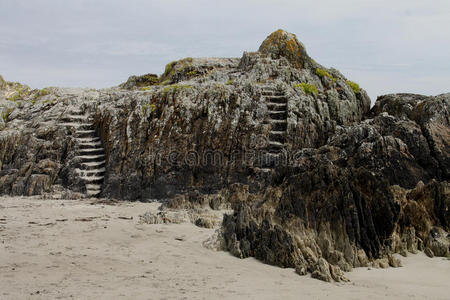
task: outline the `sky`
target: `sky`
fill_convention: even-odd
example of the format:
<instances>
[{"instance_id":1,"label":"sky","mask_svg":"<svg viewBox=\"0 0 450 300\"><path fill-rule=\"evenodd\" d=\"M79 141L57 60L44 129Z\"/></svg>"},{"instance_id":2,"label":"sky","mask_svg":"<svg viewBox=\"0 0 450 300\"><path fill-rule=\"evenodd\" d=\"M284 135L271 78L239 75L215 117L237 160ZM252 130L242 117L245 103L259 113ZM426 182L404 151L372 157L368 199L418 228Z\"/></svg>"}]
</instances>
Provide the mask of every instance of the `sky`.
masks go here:
<instances>
[{"instance_id":1,"label":"sky","mask_svg":"<svg viewBox=\"0 0 450 300\"><path fill-rule=\"evenodd\" d=\"M19 81L35 88L51 86L103 88L118 85L132 75L151 73L162 74L167 62L186 57L241 57L244 51L255 51L270 33L280 28L296 34L299 39L306 47L309 55L324 66L337 68L349 79L359 83L369 94L373 102L380 95L403 92L434 95L450 91L450 0L380 0L376 1L354 0L316 0L312 1L294 0L230 0L224 1L202 0L126 0L0 0L0 73L7 81Z\"/></svg>"}]
</instances>

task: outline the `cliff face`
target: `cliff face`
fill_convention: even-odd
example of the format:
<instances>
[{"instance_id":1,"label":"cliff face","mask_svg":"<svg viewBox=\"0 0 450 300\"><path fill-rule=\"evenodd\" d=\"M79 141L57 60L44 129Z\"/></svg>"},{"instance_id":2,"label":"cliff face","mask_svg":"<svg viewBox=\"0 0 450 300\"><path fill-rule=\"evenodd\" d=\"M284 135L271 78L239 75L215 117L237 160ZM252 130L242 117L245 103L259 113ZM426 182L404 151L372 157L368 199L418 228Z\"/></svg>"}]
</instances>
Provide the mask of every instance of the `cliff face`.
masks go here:
<instances>
[{"instance_id":1,"label":"cliff face","mask_svg":"<svg viewBox=\"0 0 450 300\"><path fill-rule=\"evenodd\" d=\"M299 274L313 273L315 277L326 280L343 280L342 271L374 262L381 266L399 264L389 254L426 248L429 254L448 255L448 239L445 231L449 225L449 93L435 97L400 94L380 97L370 111L370 100L364 90L334 69L327 69L312 60L294 35L278 30L268 37L257 52L245 52L241 59L204 59L188 58L168 64L163 75L131 76L127 82L116 88L96 90L50 88L35 91L21 85L1 81L0 103L2 118L0 125L0 193L19 195L40 194L57 190L74 197L87 191L90 180L86 174L99 173L94 177L103 197L136 200L155 198L169 199L170 206L232 206L235 214L224 218L223 233L226 249L241 257L254 256L267 263L296 267ZM106 157L98 162L92 156L78 154L94 143L95 135L89 141L83 134L97 135ZM83 112L86 122L74 124L79 112ZM94 170L90 169L94 164L105 166Z\"/></svg>"}]
</instances>

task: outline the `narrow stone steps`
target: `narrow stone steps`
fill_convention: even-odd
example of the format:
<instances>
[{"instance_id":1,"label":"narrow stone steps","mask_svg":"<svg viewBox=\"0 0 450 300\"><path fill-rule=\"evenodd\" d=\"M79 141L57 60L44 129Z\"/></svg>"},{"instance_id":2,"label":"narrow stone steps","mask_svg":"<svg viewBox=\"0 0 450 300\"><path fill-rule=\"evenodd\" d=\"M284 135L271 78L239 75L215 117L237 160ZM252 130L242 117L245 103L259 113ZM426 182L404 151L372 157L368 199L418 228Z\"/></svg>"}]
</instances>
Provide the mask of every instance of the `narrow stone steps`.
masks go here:
<instances>
[{"instance_id":1,"label":"narrow stone steps","mask_svg":"<svg viewBox=\"0 0 450 300\"><path fill-rule=\"evenodd\" d=\"M268 142L266 148L267 152L260 157L258 157L257 165L262 168L265 168L271 170L279 166L284 162L280 160L283 158L282 152L285 146L286 140L287 121L288 109L287 103L288 99L283 92L273 87L266 87L262 92L266 102L268 110L267 113L266 122L270 125L271 129L268 135Z\"/></svg>"},{"instance_id":2,"label":"narrow stone steps","mask_svg":"<svg viewBox=\"0 0 450 300\"><path fill-rule=\"evenodd\" d=\"M83 111L79 109L73 109L67 111L65 115L60 118L59 125L75 128L75 136L74 136L77 146L77 155L74 157L80 161L80 165L75 170L81 180L85 182L86 194L89 196L98 196L101 192L101 185L104 179L104 175L106 171L106 157L105 150L102 146L101 140L97 135L94 124L92 122L92 118Z\"/></svg>"}]
</instances>

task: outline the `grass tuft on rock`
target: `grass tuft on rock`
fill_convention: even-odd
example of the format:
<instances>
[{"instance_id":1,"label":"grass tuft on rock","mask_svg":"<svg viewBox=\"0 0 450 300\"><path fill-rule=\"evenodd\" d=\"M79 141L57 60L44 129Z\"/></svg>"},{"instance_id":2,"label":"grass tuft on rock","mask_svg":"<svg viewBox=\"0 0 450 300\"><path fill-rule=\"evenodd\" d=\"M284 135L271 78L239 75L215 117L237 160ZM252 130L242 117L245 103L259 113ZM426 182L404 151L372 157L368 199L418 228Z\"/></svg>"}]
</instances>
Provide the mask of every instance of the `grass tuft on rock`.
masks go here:
<instances>
[{"instance_id":1,"label":"grass tuft on rock","mask_svg":"<svg viewBox=\"0 0 450 300\"><path fill-rule=\"evenodd\" d=\"M184 89L191 89L194 87L190 85L183 85L173 84L175 85L166 86L168 87L164 88L163 93L166 94L170 92L172 92L174 93L179 90Z\"/></svg>"},{"instance_id":2,"label":"grass tuft on rock","mask_svg":"<svg viewBox=\"0 0 450 300\"><path fill-rule=\"evenodd\" d=\"M296 85L295 84L294 88L302 88L305 93L311 95L316 95L318 94L318 90L316 86L313 84L304 83L301 83Z\"/></svg>"},{"instance_id":3,"label":"grass tuft on rock","mask_svg":"<svg viewBox=\"0 0 450 300\"><path fill-rule=\"evenodd\" d=\"M316 74L320 77L322 78L326 77L330 78L333 82L333 83L337 81L337 78L333 77L326 69L318 68L316 68Z\"/></svg>"},{"instance_id":4,"label":"grass tuft on rock","mask_svg":"<svg viewBox=\"0 0 450 300\"><path fill-rule=\"evenodd\" d=\"M348 86L352 89L355 94L359 94L361 91L361 90L360 86L356 83L352 81L348 80L346 82Z\"/></svg>"}]
</instances>

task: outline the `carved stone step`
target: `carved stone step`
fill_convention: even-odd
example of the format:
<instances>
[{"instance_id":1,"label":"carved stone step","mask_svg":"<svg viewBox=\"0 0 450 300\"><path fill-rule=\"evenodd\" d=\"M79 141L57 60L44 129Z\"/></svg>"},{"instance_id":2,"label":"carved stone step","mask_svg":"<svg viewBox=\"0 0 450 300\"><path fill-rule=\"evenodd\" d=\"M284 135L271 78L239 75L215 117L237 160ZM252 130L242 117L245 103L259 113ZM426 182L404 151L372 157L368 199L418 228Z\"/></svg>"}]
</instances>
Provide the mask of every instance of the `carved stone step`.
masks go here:
<instances>
[{"instance_id":1,"label":"carved stone step","mask_svg":"<svg viewBox=\"0 0 450 300\"><path fill-rule=\"evenodd\" d=\"M100 161L84 162L83 162L79 165L81 165L80 168L82 170L93 170L104 167L106 163L106 161L104 160Z\"/></svg>"},{"instance_id":2,"label":"carved stone step","mask_svg":"<svg viewBox=\"0 0 450 300\"><path fill-rule=\"evenodd\" d=\"M269 124L271 124L271 130L274 131L281 131L285 132L287 129L287 124L286 120L268 120Z\"/></svg>"},{"instance_id":3,"label":"carved stone step","mask_svg":"<svg viewBox=\"0 0 450 300\"><path fill-rule=\"evenodd\" d=\"M67 113L70 115L85 115L85 112L83 110L73 109L75 110L71 110Z\"/></svg>"},{"instance_id":4,"label":"carved stone step","mask_svg":"<svg viewBox=\"0 0 450 300\"><path fill-rule=\"evenodd\" d=\"M81 176L93 176L100 175L104 174L106 170L104 167L100 168L96 167L98 168L86 170L80 169L75 169L76 172Z\"/></svg>"},{"instance_id":5,"label":"carved stone step","mask_svg":"<svg viewBox=\"0 0 450 300\"><path fill-rule=\"evenodd\" d=\"M97 196L101 193L101 189L97 190L87 190L86 193L88 196L94 197Z\"/></svg>"},{"instance_id":6,"label":"carved stone step","mask_svg":"<svg viewBox=\"0 0 450 300\"><path fill-rule=\"evenodd\" d=\"M87 184L93 183L97 183L99 184L103 181L104 177L105 176L80 176L81 179Z\"/></svg>"},{"instance_id":7,"label":"carved stone step","mask_svg":"<svg viewBox=\"0 0 450 300\"><path fill-rule=\"evenodd\" d=\"M267 108L272 111L287 111L287 104L285 103L276 103L271 102L267 103Z\"/></svg>"},{"instance_id":8,"label":"carved stone step","mask_svg":"<svg viewBox=\"0 0 450 300\"><path fill-rule=\"evenodd\" d=\"M79 151L78 149L78 154L81 155L96 155L105 154L105 152L103 148L84 148L80 147Z\"/></svg>"},{"instance_id":9,"label":"carved stone step","mask_svg":"<svg viewBox=\"0 0 450 300\"><path fill-rule=\"evenodd\" d=\"M88 116L84 115L69 114L62 117L61 120L68 120L82 122L82 121L86 121L90 118Z\"/></svg>"},{"instance_id":10,"label":"carved stone step","mask_svg":"<svg viewBox=\"0 0 450 300\"><path fill-rule=\"evenodd\" d=\"M77 137L83 138L82 137L86 138L95 136L96 132L94 131L96 130L90 129L86 130L77 130L76 133Z\"/></svg>"},{"instance_id":11,"label":"carved stone step","mask_svg":"<svg viewBox=\"0 0 450 300\"><path fill-rule=\"evenodd\" d=\"M285 133L284 131L270 131L269 134L269 141L273 141L283 143L285 143L286 140Z\"/></svg>"},{"instance_id":12,"label":"carved stone step","mask_svg":"<svg viewBox=\"0 0 450 300\"><path fill-rule=\"evenodd\" d=\"M268 114L271 119L276 120L285 120L287 116L287 112L285 111L268 111Z\"/></svg>"},{"instance_id":13,"label":"carved stone step","mask_svg":"<svg viewBox=\"0 0 450 300\"><path fill-rule=\"evenodd\" d=\"M94 149L101 148L104 152L104 148L101 147L101 142L97 141L99 142L78 142L79 149L83 149L81 150L88 149Z\"/></svg>"},{"instance_id":14,"label":"carved stone step","mask_svg":"<svg viewBox=\"0 0 450 300\"><path fill-rule=\"evenodd\" d=\"M97 155L81 155L75 157L79 159L84 163L91 162L99 162L104 161L105 157L105 154L99 154Z\"/></svg>"},{"instance_id":15,"label":"carved stone step","mask_svg":"<svg viewBox=\"0 0 450 300\"><path fill-rule=\"evenodd\" d=\"M87 130L93 127L92 124L88 123L69 122L61 122L63 123L58 123L58 125L63 126L69 127L73 127L77 129L78 130L76 131L85 129Z\"/></svg>"},{"instance_id":16,"label":"carved stone step","mask_svg":"<svg viewBox=\"0 0 450 300\"><path fill-rule=\"evenodd\" d=\"M101 145L100 138L98 137L85 137L81 138L79 137L75 139L78 141L76 142L81 143L90 143L99 142Z\"/></svg>"}]
</instances>

